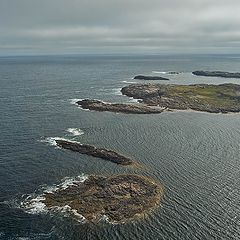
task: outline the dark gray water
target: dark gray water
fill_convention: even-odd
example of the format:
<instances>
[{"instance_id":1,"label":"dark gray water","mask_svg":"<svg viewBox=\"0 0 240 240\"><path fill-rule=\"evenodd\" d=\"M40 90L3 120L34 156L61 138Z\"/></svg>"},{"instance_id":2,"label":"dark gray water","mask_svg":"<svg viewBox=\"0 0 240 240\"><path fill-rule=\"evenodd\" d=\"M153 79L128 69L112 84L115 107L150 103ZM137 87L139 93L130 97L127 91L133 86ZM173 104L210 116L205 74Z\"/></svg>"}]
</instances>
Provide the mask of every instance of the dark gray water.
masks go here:
<instances>
[{"instance_id":1,"label":"dark gray water","mask_svg":"<svg viewBox=\"0 0 240 240\"><path fill-rule=\"evenodd\" d=\"M119 94L119 89L133 81L132 77L137 74L153 74L152 71L181 71L180 75L170 75L171 83L181 84L196 83L217 83L232 82L239 83L240 79L205 78L191 75L192 70L215 70L240 71L240 57L232 55L213 56L100 56L4 57L0 58L0 132L0 239L37 239L147 239L151 240L162 239L240 239L240 161L239 157L240 121L240 114L212 114L186 111L153 115L130 115L84 111L72 104L73 99L90 97L107 101L124 102L131 100ZM60 213L53 214L41 212L41 205L27 211L20 203L36 196L44 189L77 176L85 176L89 174L113 174L115 173L135 173L152 177L164 185L165 195L161 205L149 218L133 223L121 225L112 225L103 221L95 225L83 224ZM50 137L61 137L112 149L134 158L147 167L143 169L133 169L115 165L113 163L55 148L49 142ZM84 132L84 134L70 133L69 128Z\"/></svg>"}]
</instances>

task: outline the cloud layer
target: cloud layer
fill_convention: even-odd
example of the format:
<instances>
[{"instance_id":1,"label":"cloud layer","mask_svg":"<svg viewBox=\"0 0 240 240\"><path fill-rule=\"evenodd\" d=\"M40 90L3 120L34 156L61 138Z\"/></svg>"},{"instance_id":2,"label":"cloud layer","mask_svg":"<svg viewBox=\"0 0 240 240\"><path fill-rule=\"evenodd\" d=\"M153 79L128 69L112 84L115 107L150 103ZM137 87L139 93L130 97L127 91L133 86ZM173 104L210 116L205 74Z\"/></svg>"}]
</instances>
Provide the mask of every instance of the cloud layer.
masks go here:
<instances>
[{"instance_id":1,"label":"cloud layer","mask_svg":"<svg viewBox=\"0 0 240 240\"><path fill-rule=\"evenodd\" d=\"M240 16L239 12L240 6L240 1L236 0L167 0L90 0L8 0L0 0L0 55L19 53L55 53L108 52L145 52L154 53L195 52L204 53L208 52L219 53L225 52L234 53L240 53Z\"/></svg>"}]
</instances>

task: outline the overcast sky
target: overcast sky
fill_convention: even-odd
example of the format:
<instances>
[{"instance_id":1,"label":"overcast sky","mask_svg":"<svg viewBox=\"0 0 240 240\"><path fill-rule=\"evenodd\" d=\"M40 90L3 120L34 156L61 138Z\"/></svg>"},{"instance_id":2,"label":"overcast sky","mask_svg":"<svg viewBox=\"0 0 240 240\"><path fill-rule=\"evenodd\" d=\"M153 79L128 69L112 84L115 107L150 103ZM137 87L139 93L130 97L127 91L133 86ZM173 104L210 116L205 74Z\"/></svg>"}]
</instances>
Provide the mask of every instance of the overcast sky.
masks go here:
<instances>
[{"instance_id":1,"label":"overcast sky","mask_svg":"<svg viewBox=\"0 0 240 240\"><path fill-rule=\"evenodd\" d=\"M0 0L0 55L19 54L74 53L125 53L129 52L136 53L229 53L240 53L240 0Z\"/></svg>"}]
</instances>

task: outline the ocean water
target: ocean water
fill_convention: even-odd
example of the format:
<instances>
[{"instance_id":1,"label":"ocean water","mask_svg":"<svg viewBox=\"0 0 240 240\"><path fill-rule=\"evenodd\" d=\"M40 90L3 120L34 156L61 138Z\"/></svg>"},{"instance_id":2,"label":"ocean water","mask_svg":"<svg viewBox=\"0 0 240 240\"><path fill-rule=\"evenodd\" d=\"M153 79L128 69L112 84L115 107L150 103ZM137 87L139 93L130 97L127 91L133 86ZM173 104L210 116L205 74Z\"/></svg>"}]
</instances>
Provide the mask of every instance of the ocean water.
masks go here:
<instances>
[{"instance_id":1,"label":"ocean water","mask_svg":"<svg viewBox=\"0 0 240 240\"><path fill-rule=\"evenodd\" d=\"M169 76L171 82L160 82L179 84L240 82L240 79L211 78L192 76L192 70L213 70L240 71L240 55L136 56L92 56L50 56L28 57L0 57L0 220L0 240L21 240L32 239L36 240L109 239L141 239L152 240L161 239L172 240L181 239L185 240L206 239L240 239L240 114L213 114L190 111L167 112L155 115L128 115L105 112L84 111L73 104L76 99L91 98L114 102L128 102L133 100L121 95L119 91L124 86L135 81L133 77L138 74ZM97 224L87 224L68 216L67 211L52 213L45 210L39 200L44 189L51 189L85 179L90 174L119 174L121 173L134 173L151 177L163 184L165 194L160 206L146 219L127 224L115 225L102 221ZM63 138L113 149L135 159L146 167L142 169L128 168L95 158L56 148L53 143L55 137ZM178 75L167 75L162 72L179 71Z\"/></svg>"}]
</instances>

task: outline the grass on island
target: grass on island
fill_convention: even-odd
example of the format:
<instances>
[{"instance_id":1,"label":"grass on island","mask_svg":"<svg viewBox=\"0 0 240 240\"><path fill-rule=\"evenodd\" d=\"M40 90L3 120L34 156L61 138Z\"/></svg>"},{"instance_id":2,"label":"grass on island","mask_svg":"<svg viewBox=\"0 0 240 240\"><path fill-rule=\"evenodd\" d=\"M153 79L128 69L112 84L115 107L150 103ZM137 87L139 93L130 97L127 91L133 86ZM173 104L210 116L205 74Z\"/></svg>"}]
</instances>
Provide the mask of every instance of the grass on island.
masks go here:
<instances>
[{"instance_id":1,"label":"grass on island","mask_svg":"<svg viewBox=\"0 0 240 240\"><path fill-rule=\"evenodd\" d=\"M185 98L188 99L194 100L194 99L208 102L209 103L216 105L231 105L235 102L240 104L240 86L233 84L225 84L221 85L168 85L166 89L167 94L173 96L180 96Z\"/></svg>"}]
</instances>

